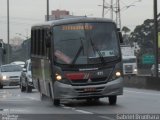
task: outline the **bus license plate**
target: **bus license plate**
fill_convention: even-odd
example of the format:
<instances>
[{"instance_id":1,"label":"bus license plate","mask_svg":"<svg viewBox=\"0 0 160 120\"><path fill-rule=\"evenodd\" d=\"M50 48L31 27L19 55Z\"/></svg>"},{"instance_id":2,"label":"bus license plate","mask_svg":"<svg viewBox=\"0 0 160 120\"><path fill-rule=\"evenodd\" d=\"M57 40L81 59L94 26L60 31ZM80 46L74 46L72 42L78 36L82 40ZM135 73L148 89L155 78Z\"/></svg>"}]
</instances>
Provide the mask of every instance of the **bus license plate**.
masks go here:
<instances>
[{"instance_id":1,"label":"bus license plate","mask_svg":"<svg viewBox=\"0 0 160 120\"><path fill-rule=\"evenodd\" d=\"M84 92L95 92L96 90L96 88L86 88L85 87Z\"/></svg>"}]
</instances>

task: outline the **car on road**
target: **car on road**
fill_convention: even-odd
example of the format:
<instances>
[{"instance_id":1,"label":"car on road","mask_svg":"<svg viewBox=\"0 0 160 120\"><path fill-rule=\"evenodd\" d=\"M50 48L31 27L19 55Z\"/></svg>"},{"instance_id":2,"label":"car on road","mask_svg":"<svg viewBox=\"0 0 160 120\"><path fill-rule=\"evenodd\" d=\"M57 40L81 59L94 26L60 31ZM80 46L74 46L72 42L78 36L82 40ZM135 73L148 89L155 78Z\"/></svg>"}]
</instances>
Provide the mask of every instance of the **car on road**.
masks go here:
<instances>
[{"instance_id":1,"label":"car on road","mask_svg":"<svg viewBox=\"0 0 160 120\"><path fill-rule=\"evenodd\" d=\"M9 64L14 64L19 65L23 68L25 64L25 62L21 61L15 61Z\"/></svg>"},{"instance_id":2,"label":"car on road","mask_svg":"<svg viewBox=\"0 0 160 120\"><path fill-rule=\"evenodd\" d=\"M155 64L153 64L151 68L151 76L155 76L155 71L156 73L155 68ZM160 64L158 64L158 75L160 75Z\"/></svg>"},{"instance_id":3,"label":"car on road","mask_svg":"<svg viewBox=\"0 0 160 120\"><path fill-rule=\"evenodd\" d=\"M5 86L14 86L19 85L20 81L20 77L22 70L21 66L14 64L9 64L5 65L2 65L0 68L0 89L4 88L2 87Z\"/></svg>"},{"instance_id":4,"label":"car on road","mask_svg":"<svg viewBox=\"0 0 160 120\"><path fill-rule=\"evenodd\" d=\"M27 60L25 64L22 72L20 78L20 84L21 92L25 92L24 91L28 92L32 92L33 87L34 89L33 85L31 71L31 60L29 60L31 59Z\"/></svg>"}]
</instances>

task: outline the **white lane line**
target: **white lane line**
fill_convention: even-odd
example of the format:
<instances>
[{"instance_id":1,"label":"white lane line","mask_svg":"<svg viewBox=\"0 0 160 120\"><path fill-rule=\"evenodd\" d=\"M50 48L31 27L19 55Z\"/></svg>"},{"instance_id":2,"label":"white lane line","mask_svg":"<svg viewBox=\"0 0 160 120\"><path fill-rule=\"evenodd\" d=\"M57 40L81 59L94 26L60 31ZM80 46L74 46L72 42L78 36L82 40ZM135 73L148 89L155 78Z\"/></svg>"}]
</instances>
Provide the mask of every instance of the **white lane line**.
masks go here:
<instances>
[{"instance_id":1,"label":"white lane line","mask_svg":"<svg viewBox=\"0 0 160 120\"><path fill-rule=\"evenodd\" d=\"M72 107L63 106L62 108L67 109L72 109Z\"/></svg>"},{"instance_id":2,"label":"white lane line","mask_svg":"<svg viewBox=\"0 0 160 120\"><path fill-rule=\"evenodd\" d=\"M117 120L112 118L111 117L103 116L98 116L98 117L109 120Z\"/></svg>"},{"instance_id":3,"label":"white lane line","mask_svg":"<svg viewBox=\"0 0 160 120\"><path fill-rule=\"evenodd\" d=\"M75 111L85 114L94 114L94 113L82 110L75 110Z\"/></svg>"},{"instance_id":4,"label":"white lane line","mask_svg":"<svg viewBox=\"0 0 160 120\"><path fill-rule=\"evenodd\" d=\"M133 93L140 94L151 95L158 96L156 95L160 96L160 94L156 93L151 93L143 92L139 92L127 90L124 90L124 92Z\"/></svg>"},{"instance_id":5,"label":"white lane line","mask_svg":"<svg viewBox=\"0 0 160 120\"><path fill-rule=\"evenodd\" d=\"M87 114L94 114L94 113L82 110L81 110L71 107L66 106L62 104L63 105L59 105L63 108L66 109L70 109L80 113Z\"/></svg>"}]
</instances>

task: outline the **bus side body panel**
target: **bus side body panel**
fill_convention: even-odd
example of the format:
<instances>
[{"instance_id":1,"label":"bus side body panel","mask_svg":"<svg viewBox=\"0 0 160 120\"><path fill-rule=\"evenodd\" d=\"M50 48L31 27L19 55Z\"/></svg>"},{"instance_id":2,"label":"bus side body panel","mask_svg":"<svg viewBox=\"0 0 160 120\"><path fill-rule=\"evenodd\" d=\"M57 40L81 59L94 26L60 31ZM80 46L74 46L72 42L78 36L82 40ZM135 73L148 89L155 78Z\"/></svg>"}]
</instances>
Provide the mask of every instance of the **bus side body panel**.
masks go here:
<instances>
[{"instance_id":1,"label":"bus side body panel","mask_svg":"<svg viewBox=\"0 0 160 120\"><path fill-rule=\"evenodd\" d=\"M51 76L50 65L49 60L45 59L42 59L33 57L32 60L32 73L33 81L35 88L39 90L40 92L41 93L47 96L52 96L52 92L53 94L52 89L53 89L52 86L52 81Z\"/></svg>"}]
</instances>

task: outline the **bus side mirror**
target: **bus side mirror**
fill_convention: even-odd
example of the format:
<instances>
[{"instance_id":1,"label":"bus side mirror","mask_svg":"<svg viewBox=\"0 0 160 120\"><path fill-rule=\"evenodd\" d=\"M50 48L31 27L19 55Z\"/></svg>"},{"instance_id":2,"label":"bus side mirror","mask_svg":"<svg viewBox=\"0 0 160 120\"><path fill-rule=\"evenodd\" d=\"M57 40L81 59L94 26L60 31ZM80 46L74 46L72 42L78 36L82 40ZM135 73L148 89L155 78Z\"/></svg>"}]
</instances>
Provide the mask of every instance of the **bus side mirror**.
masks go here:
<instances>
[{"instance_id":1,"label":"bus side mirror","mask_svg":"<svg viewBox=\"0 0 160 120\"><path fill-rule=\"evenodd\" d=\"M46 47L49 48L51 47L51 42L49 38L47 38L46 40L45 38Z\"/></svg>"},{"instance_id":2,"label":"bus side mirror","mask_svg":"<svg viewBox=\"0 0 160 120\"><path fill-rule=\"evenodd\" d=\"M4 56L6 54L6 50L4 48L3 52Z\"/></svg>"},{"instance_id":3,"label":"bus side mirror","mask_svg":"<svg viewBox=\"0 0 160 120\"><path fill-rule=\"evenodd\" d=\"M120 43L123 43L123 39L122 34L120 31L118 33L120 41Z\"/></svg>"}]
</instances>

